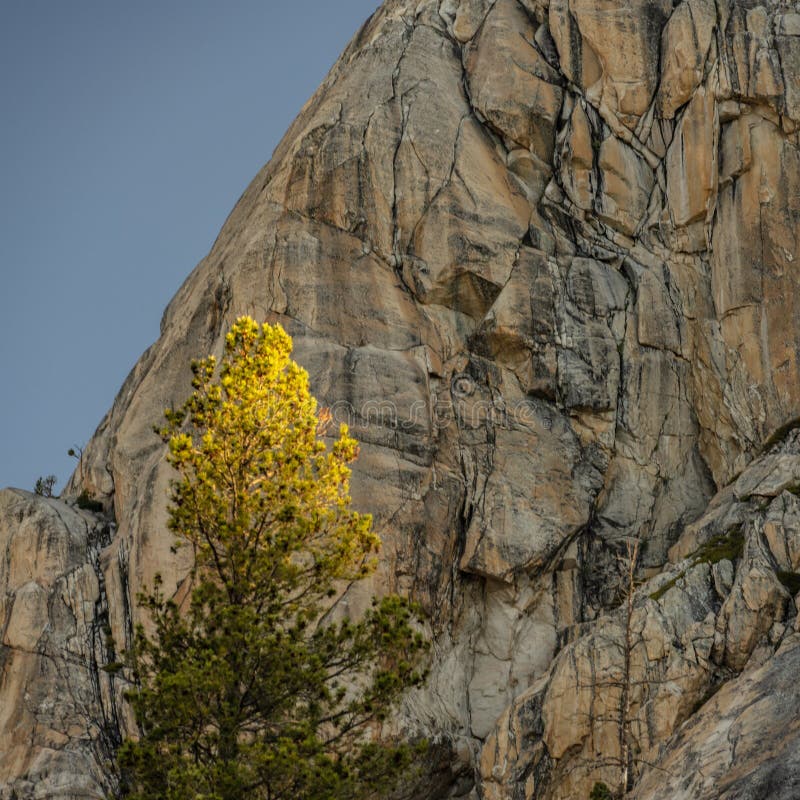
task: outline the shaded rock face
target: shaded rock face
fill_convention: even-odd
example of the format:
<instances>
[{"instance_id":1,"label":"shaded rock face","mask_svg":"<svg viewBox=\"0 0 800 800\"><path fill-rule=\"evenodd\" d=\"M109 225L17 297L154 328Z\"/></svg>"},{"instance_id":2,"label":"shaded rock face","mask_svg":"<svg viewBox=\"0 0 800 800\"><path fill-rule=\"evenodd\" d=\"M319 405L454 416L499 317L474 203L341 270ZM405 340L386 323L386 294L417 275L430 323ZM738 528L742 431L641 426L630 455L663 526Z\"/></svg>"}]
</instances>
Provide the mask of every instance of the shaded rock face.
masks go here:
<instances>
[{"instance_id":1,"label":"shaded rock face","mask_svg":"<svg viewBox=\"0 0 800 800\"><path fill-rule=\"evenodd\" d=\"M704 520L727 511L743 526L743 554L671 568L633 604L631 675L637 675L628 713L641 764L673 757L667 741L709 690L736 675L771 675L769 653L784 637L794 605L775 573L795 571L791 482L777 491L737 489L764 443L800 416L797 236L800 229L800 15L786 4L655 0L388 0L361 29L232 212L207 258L190 275L165 312L160 339L141 357L83 455L84 484L114 512L119 526L97 562L114 642L126 646L135 594L161 572L167 589L178 588L190 565L171 550L165 511L169 473L152 424L189 393L189 359L221 351L224 332L241 313L283 324L295 339L295 357L309 370L315 395L363 442L353 481L355 505L373 512L385 544L378 576L339 601L356 614L372 590L412 592L430 611L435 657L427 689L408 698L401 722L450 742L454 751L451 796L543 798L587 796L595 779L614 785L619 757L619 653L623 626L618 555L632 536L641 540L643 571L657 572L677 546L685 557L702 545ZM5 661L2 690L33 680L36 664ZM765 486L781 485L784 453L756 462ZM45 602L9 584L3 613ZM7 781L23 780L28 762L1 758ZM115 688L92 689L76 671L71 680L99 702ZM701 752L704 726L674 746ZM750 499L768 497L767 512Z\"/></svg>"}]
</instances>

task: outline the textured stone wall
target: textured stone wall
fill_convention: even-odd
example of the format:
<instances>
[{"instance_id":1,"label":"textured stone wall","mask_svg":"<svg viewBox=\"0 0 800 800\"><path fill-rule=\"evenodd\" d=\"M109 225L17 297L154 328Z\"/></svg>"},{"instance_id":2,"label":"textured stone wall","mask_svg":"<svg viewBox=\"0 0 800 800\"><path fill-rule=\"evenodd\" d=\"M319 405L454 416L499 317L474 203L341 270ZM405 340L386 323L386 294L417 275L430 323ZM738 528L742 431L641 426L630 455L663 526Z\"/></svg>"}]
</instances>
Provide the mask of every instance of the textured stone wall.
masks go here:
<instances>
[{"instance_id":1,"label":"textured stone wall","mask_svg":"<svg viewBox=\"0 0 800 800\"><path fill-rule=\"evenodd\" d=\"M618 554L630 537L641 538L643 576L659 573L675 543L695 535L711 498L761 453L762 444L800 416L797 239L800 223L800 13L794 4L743 0L507 0L388 0L361 29L231 213L211 251L190 275L165 312L160 339L141 357L83 455L87 487L112 508L119 527L98 562L115 642L128 642L134 597L159 571L176 591L190 565L172 552L164 523L168 473L152 424L189 392L189 359L220 351L225 330L240 313L282 323L295 339L295 357L310 370L314 392L364 443L353 484L356 506L373 512L385 544L378 576L339 601L356 614L370 592L391 588L416 594L430 614L435 656L428 688L408 699L401 724L442 738L453 750L452 796L529 798L586 797L595 778L613 783L619 743L614 722L620 631ZM739 560L695 564L657 601L639 593L635 609L637 682L654 684L634 698L637 774L671 752L665 744L711 688L753 666L753 653L780 646L795 605L774 573L799 567L749 543L767 535L747 516L747 547ZM22 703L13 682L33 680L35 666L5 666L0 692ZM16 585L0 583L12 618L21 596ZM680 748L703 748L702 716ZM0 757L9 784L27 768ZM787 511L784 539L794 536L794 512ZM776 492L768 505L791 500Z\"/></svg>"}]
</instances>

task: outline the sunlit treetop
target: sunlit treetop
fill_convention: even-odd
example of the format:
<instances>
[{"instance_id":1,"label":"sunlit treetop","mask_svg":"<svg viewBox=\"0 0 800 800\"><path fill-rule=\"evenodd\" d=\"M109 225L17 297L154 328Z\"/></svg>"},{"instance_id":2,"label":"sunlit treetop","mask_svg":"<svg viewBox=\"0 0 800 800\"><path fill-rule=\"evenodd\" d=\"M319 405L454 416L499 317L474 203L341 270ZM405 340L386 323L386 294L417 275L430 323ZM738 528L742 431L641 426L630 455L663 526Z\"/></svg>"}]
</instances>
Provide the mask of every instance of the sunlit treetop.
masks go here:
<instances>
[{"instance_id":1,"label":"sunlit treetop","mask_svg":"<svg viewBox=\"0 0 800 800\"><path fill-rule=\"evenodd\" d=\"M291 359L292 341L280 325L259 324L248 317L240 317L227 335L219 369L213 356L192 363L194 392L180 409L166 411L166 425L158 431L169 447L168 460L182 476L173 483L169 527L178 537L193 544L198 568L212 568L233 599L259 600L266 610L278 597L283 608L289 599L299 607L310 607L331 590L335 580L363 578L375 564L370 555L379 549L380 539L371 529L371 516L350 510L349 465L358 454L358 445L343 424L330 448L321 438L330 416L318 414L317 402L310 392L308 373Z\"/></svg>"}]
</instances>

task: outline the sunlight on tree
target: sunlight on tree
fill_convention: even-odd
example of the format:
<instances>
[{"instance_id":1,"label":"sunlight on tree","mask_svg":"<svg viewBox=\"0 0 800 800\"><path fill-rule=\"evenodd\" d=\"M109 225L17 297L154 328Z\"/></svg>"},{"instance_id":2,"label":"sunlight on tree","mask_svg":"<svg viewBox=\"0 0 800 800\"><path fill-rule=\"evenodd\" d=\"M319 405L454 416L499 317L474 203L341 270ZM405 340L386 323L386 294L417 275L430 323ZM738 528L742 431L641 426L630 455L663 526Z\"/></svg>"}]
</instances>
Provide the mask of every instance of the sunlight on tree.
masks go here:
<instances>
[{"instance_id":1,"label":"sunlight on tree","mask_svg":"<svg viewBox=\"0 0 800 800\"><path fill-rule=\"evenodd\" d=\"M168 524L181 544L194 548L191 603L181 612L158 584L139 598L154 624L150 637L139 625L128 661L138 685L129 695L141 732L139 740L126 740L119 753L122 795L128 798L318 800L384 796L424 747L379 740L373 733L405 689L422 682L419 663L427 645L415 626L417 607L394 595L375 603L361 620L321 623L340 582L362 579L373 570L380 540L371 528L371 517L350 509L349 476L359 446L343 425L329 449L320 437L331 418L319 412L309 389L307 372L291 360L291 339L280 326L261 325L243 316L228 333L219 369L214 356L193 363L193 393L180 409L168 411L160 435L168 445L168 460L180 476L173 482Z\"/></svg>"}]
</instances>

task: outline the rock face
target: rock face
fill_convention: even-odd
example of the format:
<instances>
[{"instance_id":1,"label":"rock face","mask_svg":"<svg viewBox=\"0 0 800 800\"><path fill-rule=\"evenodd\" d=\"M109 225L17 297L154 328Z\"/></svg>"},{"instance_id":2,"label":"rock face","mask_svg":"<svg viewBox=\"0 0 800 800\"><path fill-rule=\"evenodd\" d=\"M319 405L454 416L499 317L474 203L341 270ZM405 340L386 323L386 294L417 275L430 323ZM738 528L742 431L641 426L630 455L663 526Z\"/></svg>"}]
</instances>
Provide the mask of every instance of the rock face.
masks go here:
<instances>
[{"instance_id":1,"label":"rock face","mask_svg":"<svg viewBox=\"0 0 800 800\"><path fill-rule=\"evenodd\" d=\"M0 490L0 631L2 635L0 654L0 798L103 798L110 785L107 764L118 737L113 678L101 669L114 658L106 646L108 607L99 557L100 550L111 541L112 527L57 500L40 498L18 490Z\"/></svg>"},{"instance_id":2,"label":"rock face","mask_svg":"<svg viewBox=\"0 0 800 800\"><path fill-rule=\"evenodd\" d=\"M373 589L412 592L429 610L436 655L427 689L408 698L401 723L438 738L453 749L450 797L585 798L598 779L617 789L625 751L637 798L657 797L661 769L668 769L676 797L757 796L775 777L788 799L800 773L793 756L769 767L798 745L793 731L766 749L764 731L799 702L783 671L796 659L793 587L798 564L797 443L785 433L799 416L800 289L794 263L800 254L800 14L785 2L746 0L602 0L387 0L356 36L228 218L210 253L191 274L165 312L161 336L138 362L88 447L69 492L85 488L103 500L119 526L98 541L63 503L11 496L0 510L5 541L15 542L28 516L42 516L42 530L80 544L45 577L13 578L31 556L11 547L0 582L4 651L0 735L17 744L0 756L0 780L26 798L44 766L65 786L63 796L89 797L89 768L65 765L72 751L98 764L89 743L101 740L93 728L81 739L66 722L85 705L110 716L120 692L109 676L98 683L79 670L66 676L77 701L36 677L52 646L96 665L113 656L88 643L99 624L124 648L138 591L161 572L167 589L178 588L190 565L172 552L164 520L168 471L152 423L189 392L189 360L221 350L223 333L241 313L283 324L295 339L295 357L310 370L313 391L363 442L352 486L356 506L373 511L386 545ZM77 623L52 618L52 591L81 569L96 582L68 589L69 608L94 604ZM634 538L641 542L640 586L628 615L619 558ZM363 586L340 600L356 613L366 597ZM105 727L112 740L126 727L121 716ZM57 720L47 716L55 697L65 704ZM771 686L792 698L770 706ZM25 685L35 685L39 700L25 700ZM718 772L736 747L736 767Z\"/></svg>"},{"instance_id":3,"label":"rock face","mask_svg":"<svg viewBox=\"0 0 800 800\"><path fill-rule=\"evenodd\" d=\"M631 741L633 773L643 776L631 796L641 800L663 798L794 798L800 783L796 754L799 734L793 716L800 702L791 666L800 654L794 594L800 591L800 467L800 439L797 430L770 453L753 461L735 483L714 496L706 513L683 531L663 571L636 589L629 616L626 605L569 631L571 639L556 656L547 675L518 697L503 713L484 745L479 765L484 798L584 798L597 780L616 788L619 780L622 730ZM623 690L630 693L628 709L623 708Z\"/></svg>"}]
</instances>

